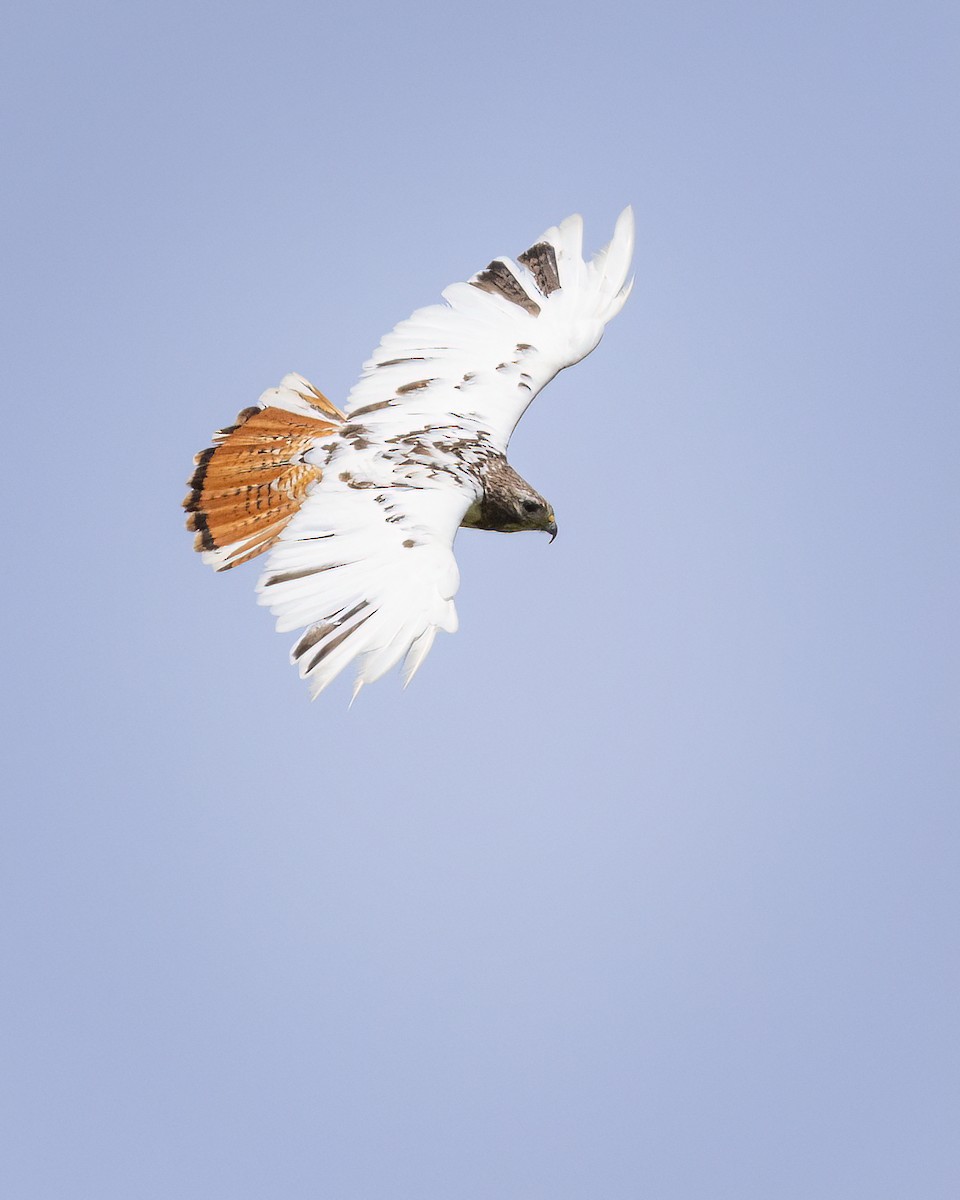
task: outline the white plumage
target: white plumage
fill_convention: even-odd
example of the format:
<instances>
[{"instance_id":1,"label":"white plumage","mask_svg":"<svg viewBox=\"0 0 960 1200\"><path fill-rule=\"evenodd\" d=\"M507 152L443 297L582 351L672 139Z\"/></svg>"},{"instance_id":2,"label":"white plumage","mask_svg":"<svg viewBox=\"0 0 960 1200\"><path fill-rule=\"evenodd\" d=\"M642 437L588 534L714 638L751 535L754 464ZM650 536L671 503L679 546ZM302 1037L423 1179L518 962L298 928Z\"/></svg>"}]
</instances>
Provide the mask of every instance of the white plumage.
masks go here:
<instances>
[{"instance_id":1,"label":"white plumage","mask_svg":"<svg viewBox=\"0 0 960 1200\"><path fill-rule=\"evenodd\" d=\"M626 282L633 251L633 217L629 207L619 216L612 241L589 262L582 257L582 219L575 215L548 231L517 261L500 258L469 281L446 288L442 303L417 310L382 339L346 400L345 418L300 376L290 375L260 397L259 409L283 410L318 428L301 435L281 465L305 479L296 509L275 536L258 586L259 600L275 614L279 632L307 628L291 654L315 697L353 660L359 661L354 694L403 659L405 684L425 659L438 629L453 632L458 627L454 599L460 581L452 546L461 523L496 529L555 528L549 506L504 463L511 433L531 400L561 370L588 355L600 341L605 323L620 311L633 285ZM254 541L265 520L247 496L246 516L239 525L216 491L207 511L206 491L220 450L228 470L232 437L239 444L234 454L257 451L249 423L222 432L223 445L201 455L188 504L205 558L220 569L267 547ZM265 451L246 461L261 469ZM276 456L276 434L268 452Z\"/></svg>"}]
</instances>

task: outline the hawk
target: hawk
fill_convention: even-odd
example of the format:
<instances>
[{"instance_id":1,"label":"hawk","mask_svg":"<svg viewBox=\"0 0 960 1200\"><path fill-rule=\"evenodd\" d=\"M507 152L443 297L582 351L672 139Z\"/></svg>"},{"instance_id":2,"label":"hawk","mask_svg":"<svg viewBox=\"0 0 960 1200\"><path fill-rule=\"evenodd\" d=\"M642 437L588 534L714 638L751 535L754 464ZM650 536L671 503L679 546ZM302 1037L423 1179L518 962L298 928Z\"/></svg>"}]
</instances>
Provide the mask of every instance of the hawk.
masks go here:
<instances>
[{"instance_id":1,"label":"hawk","mask_svg":"<svg viewBox=\"0 0 960 1200\"><path fill-rule=\"evenodd\" d=\"M212 438L214 444L197 455L184 506L202 559L220 572L269 552L257 588L260 603L271 608L280 632L303 629L290 654L315 698L352 660L358 662L354 694L402 661L405 686L423 662L439 629L454 633L458 624L454 601L460 578L452 546L459 527L506 532L557 530L553 508L506 460L510 436L531 400L560 370L581 360L598 345L606 323L620 311L633 285L627 281L634 241L632 210L628 207L617 220L612 241L588 262L582 254L582 218L576 214L549 230L515 260L499 257L468 281L447 287L443 303L419 309L382 338L341 410L299 374L290 374Z\"/></svg>"}]
</instances>

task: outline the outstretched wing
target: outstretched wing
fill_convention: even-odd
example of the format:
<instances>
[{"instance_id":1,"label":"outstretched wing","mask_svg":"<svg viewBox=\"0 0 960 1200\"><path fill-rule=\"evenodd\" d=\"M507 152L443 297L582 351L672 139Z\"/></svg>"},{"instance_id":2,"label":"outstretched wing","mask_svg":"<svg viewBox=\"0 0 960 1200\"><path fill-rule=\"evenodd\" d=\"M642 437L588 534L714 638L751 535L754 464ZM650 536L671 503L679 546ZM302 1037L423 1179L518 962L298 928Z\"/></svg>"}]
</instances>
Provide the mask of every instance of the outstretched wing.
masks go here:
<instances>
[{"instance_id":1,"label":"outstretched wing","mask_svg":"<svg viewBox=\"0 0 960 1200\"><path fill-rule=\"evenodd\" d=\"M360 659L353 696L403 659L406 685L428 653L438 629L454 633L458 623L453 598L459 586L459 573L452 549L454 537L474 493L444 475L438 484L422 467L408 466L401 481L393 482L377 459L346 448L337 453L333 469L326 471L271 551L258 586L259 598L277 617L277 630L283 632L309 626L292 649L291 658L316 697L355 657Z\"/></svg>"},{"instance_id":2,"label":"outstretched wing","mask_svg":"<svg viewBox=\"0 0 960 1200\"><path fill-rule=\"evenodd\" d=\"M621 310L633 283L626 284L634 243L633 213L629 207L619 216L612 241L589 262L582 257L582 217L575 215L549 230L515 261L500 257L468 282L453 284L442 293L446 304L421 308L383 338L347 399L346 414L383 438L455 419L469 435L484 430L493 445L504 452L513 430L532 399L560 370L582 359L597 346L606 323Z\"/></svg>"}]
</instances>

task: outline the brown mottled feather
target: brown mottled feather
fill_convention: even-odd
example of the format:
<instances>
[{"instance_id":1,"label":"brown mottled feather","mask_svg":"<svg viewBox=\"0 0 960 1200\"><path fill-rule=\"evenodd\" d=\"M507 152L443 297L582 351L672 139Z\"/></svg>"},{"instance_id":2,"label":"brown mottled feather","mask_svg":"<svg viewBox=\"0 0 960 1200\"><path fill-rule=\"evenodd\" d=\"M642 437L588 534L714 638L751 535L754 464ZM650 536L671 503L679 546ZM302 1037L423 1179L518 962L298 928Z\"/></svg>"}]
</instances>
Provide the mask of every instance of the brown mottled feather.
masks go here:
<instances>
[{"instance_id":1,"label":"brown mottled feather","mask_svg":"<svg viewBox=\"0 0 960 1200\"><path fill-rule=\"evenodd\" d=\"M214 445L195 456L196 469L189 483L191 490L183 504L188 513L187 527L196 533L194 544L198 552L229 549L229 556L218 569L223 570L246 561L271 547L288 521L299 509L310 487L322 477L320 468L302 460L312 445L335 432L340 418L339 411L317 391L302 398L335 419L330 422L274 407L243 409L233 425L214 433Z\"/></svg>"},{"instance_id":2,"label":"brown mottled feather","mask_svg":"<svg viewBox=\"0 0 960 1200\"><path fill-rule=\"evenodd\" d=\"M527 294L522 285L504 261L497 258L486 269L480 272L469 282L475 287L492 294L499 295L522 308L533 316L540 314L540 305Z\"/></svg>"},{"instance_id":3,"label":"brown mottled feather","mask_svg":"<svg viewBox=\"0 0 960 1200\"><path fill-rule=\"evenodd\" d=\"M297 390L297 395L324 414L338 421L345 420L345 414L307 380L302 380L308 391Z\"/></svg>"},{"instance_id":4,"label":"brown mottled feather","mask_svg":"<svg viewBox=\"0 0 960 1200\"><path fill-rule=\"evenodd\" d=\"M555 249L549 242L539 242L519 256L518 261L529 269L534 276L538 288L544 296L548 296L561 287Z\"/></svg>"}]
</instances>

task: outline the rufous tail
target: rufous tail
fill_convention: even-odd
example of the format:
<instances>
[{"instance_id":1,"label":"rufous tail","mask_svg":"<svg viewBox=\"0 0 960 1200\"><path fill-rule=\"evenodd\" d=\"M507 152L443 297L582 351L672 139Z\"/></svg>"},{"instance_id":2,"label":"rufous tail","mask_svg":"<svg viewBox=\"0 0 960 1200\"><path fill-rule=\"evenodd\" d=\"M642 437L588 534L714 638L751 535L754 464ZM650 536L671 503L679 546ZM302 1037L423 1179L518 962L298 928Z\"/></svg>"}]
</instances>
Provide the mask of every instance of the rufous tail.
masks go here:
<instances>
[{"instance_id":1,"label":"rufous tail","mask_svg":"<svg viewBox=\"0 0 960 1200\"><path fill-rule=\"evenodd\" d=\"M238 414L235 423L213 434L214 445L195 456L195 470L189 482L190 491L182 505L188 512L186 527L195 533L194 546L217 571L232 568L266 551L276 541L288 521L297 512L311 487L322 477L321 468L304 460L307 452L316 442L334 434L344 415L301 376L287 376L280 387L264 394L260 402L277 399L282 405L290 394L291 408L271 404L246 408Z\"/></svg>"}]
</instances>

